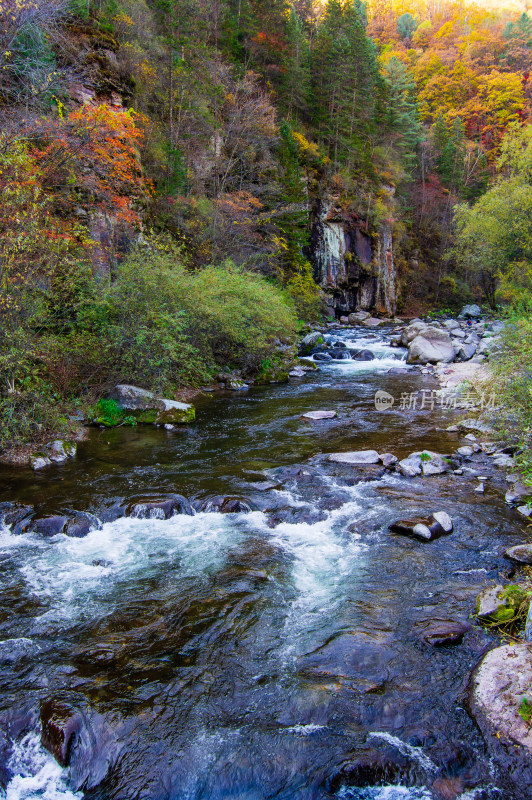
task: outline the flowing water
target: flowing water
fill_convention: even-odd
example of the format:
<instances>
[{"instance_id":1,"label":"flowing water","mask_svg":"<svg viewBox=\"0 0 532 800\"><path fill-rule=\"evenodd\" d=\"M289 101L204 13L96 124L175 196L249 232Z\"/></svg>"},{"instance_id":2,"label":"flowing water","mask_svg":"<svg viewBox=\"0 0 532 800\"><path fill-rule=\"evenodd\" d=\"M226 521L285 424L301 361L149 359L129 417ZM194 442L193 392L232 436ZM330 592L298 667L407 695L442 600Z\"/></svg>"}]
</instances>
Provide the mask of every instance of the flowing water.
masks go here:
<instances>
[{"instance_id":1,"label":"flowing water","mask_svg":"<svg viewBox=\"0 0 532 800\"><path fill-rule=\"evenodd\" d=\"M468 620L480 588L509 572L503 549L522 540L523 529L504 503L502 482L478 496L473 474L408 479L376 468L358 470L326 461L329 452L372 448L402 457L421 448L450 454L458 445L458 437L444 430L455 418L443 408L401 409L400 397L435 388L432 378L402 364L403 352L386 346L386 333L340 331L337 336L358 349L372 349L377 360L328 362L291 384L218 395L197 405L197 423L179 432L146 427L92 431L74 461L37 473L26 470L0 472L0 499L32 503L42 515L73 509L92 512L102 523L84 538L44 537L1 529L2 601L0 612L0 782L5 800L96 798L103 800L304 799L426 800L459 797L463 800L490 800L501 797L481 738L464 706L469 670L495 640L475 625L460 645L434 649L420 635L430 620ZM166 496L176 492L198 502L221 495L245 498L251 513L178 515L166 520L123 516L123 508L134 499ZM40 745L39 708L51 703L69 710L77 731L68 768L63 769ZM388 532L388 525L397 518L446 510L456 523L453 534L426 545ZM392 394L397 402L387 412L376 411L373 397L378 388ZM335 409L337 419L309 423L299 415L314 409Z\"/></svg>"}]
</instances>

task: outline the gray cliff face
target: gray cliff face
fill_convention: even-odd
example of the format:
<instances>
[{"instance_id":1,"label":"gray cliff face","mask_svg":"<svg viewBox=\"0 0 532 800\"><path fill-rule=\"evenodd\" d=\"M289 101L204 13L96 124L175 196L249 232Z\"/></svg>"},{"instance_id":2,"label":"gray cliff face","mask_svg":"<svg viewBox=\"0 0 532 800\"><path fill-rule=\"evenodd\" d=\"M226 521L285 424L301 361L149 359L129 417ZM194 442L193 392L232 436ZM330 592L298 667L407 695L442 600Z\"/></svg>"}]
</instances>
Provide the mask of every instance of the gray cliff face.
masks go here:
<instances>
[{"instance_id":1,"label":"gray cliff face","mask_svg":"<svg viewBox=\"0 0 532 800\"><path fill-rule=\"evenodd\" d=\"M329 298L329 304L337 317L359 309L394 317L396 310L396 277L394 260L392 227L390 223L383 223L376 237L370 237L363 229L363 223L353 215L348 215L337 207L323 203L315 215L311 238L311 258L314 270L314 278Z\"/></svg>"}]
</instances>

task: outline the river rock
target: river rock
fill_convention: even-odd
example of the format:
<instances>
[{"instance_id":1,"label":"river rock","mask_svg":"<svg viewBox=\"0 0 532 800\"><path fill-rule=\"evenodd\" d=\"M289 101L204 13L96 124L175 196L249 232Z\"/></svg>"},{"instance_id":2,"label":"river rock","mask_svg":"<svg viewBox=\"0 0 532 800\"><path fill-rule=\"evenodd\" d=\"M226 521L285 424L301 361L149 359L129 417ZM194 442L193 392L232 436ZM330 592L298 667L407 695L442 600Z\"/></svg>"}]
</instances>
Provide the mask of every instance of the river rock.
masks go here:
<instances>
[{"instance_id":1,"label":"river rock","mask_svg":"<svg viewBox=\"0 0 532 800\"><path fill-rule=\"evenodd\" d=\"M330 354L326 352L318 352L320 353L315 353L313 356L314 360L317 361L327 362L332 360L332 358Z\"/></svg>"},{"instance_id":2,"label":"river rock","mask_svg":"<svg viewBox=\"0 0 532 800\"><path fill-rule=\"evenodd\" d=\"M498 777L504 796L523 799L532 797L532 728L520 715L519 710L524 699L531 700L532 672L532 651L527 643L513 643L498 647L488 652L474 671L470 680L468 702L470 711L482 733L499 773Z\"/></svg>"},{"instance_id":3,"label":"river rock","mask_svg":"<svg viewBox=\"0 0 532 800\"><path fill-rule=\"evenodd\" d=\"M348 318L349 324L359 324L363 322L371 317L370 313L365 311L360 311L349 314Z\"/></svg>"},{"instance_id":4,"label":"river rock","mask_svg":"<svg viewBox=\"0 0 532 800\"><path fill-rule=\"evenodd\" d=\"M504 556L510 560L514 561L520 564L532 565L532 544L522 544L520 545L512 546L505 551Z\"/></svg>"},{"instance_id":5,"label":"river rock","mask_svg":"<svg viewBox=\"0 0 532 800\"><path fill-rule=\"evenodd\" d=\"M375 360L376 356L371 350L364 350L358 351L352 354L352 359L356 361L370 361Z\"/></svg>"},{"instance_id":6,"label":"river rock","mask_svg":"<svg viewBox=\"0 0 532 800\"><path fill-rule=\"evenodd\" d=\"M481 483L473 490L477 493L483 493L485 492L485 488L484 483Z\"/></svg>"},{"instance_id":7,"label":"river rock","mask_svg":"<svg viewBox=\"0 0 532 800\"><path fill-rule=\"evenodd\" d=\"M470 457L472 456L474 452L472 447L470 446L462 446L458 448L456 452L461 456L466 457Z\"/></svg>"},{"instance_id":8,"label":"river rock","mask_svg":"<svg viewBox=\"0 0 532 800\"><path fill-rule=\"evenodd\" d=\"M532 514L532 507L531 507L527 505L523 505L518 507L517 510L521 515L527 518L529 518Z\"/></svg>"},{"instance_id":9,"label":"river rock","mask_svg":"<svg viewBox=\"0 0 532 800\"><path fill-rule=\"evenodd\" d=\"M51 459L47 456L40 453L36 453L29 456L30 465L33 470L37 471L51 465L52 463Z\"/></svg>"},{"instance_id":10,"label":"river rock","mask_svg":"<svg viewBox=\"0 0 532 800\"><path fill-rule=\"evenodd\" d=\"M168 519L176 515L194 515L194 509L187 499L181 495L173 495L175 496L160 499L150 498L139 500L129 505L126 512L126 516L142 519Z\"/></svg>"},{"instance_id":11,"label":"river rock","mask_svg":"<svg viewBox=\"0 0 532 800\"><path fill-rule=\"evenodd\" d=\"M351 360L351 354L347 349L338 348L328 351L333 360Z\"/></svg>"},{"instance_id":12,"label":"river rock","mask_svg":"<svg viewBox=\"0 0 532 800\"><path fill-rule=\"evenodd\" d=\"M407 361L411 364L418 364L437 363L442 362L447 363L453 361L455 357L455 353L451 339L447 332L431 326L427 326L422 330L420 334L411 341L409 345L409 351Z\"/></svg>"},{"instance_id":13,"label":"river rock","mask_svg":"<svg viewBox=\"0 0 532 800\"><path fill-rule=\"evenodd\" d=\"M380 455L380 459L385 467L390 467L398 462L398 458L394 455L390 453L385 453Z\"/></svg>"},{"instance_id":14,"label":"river rock","mask_svg":"<svg viewBox=\"0 0 532 800\"><path fill-rule=\"evenodd\" d=\"M477 437L472 433L470 433L464 436L465 439L472 442L477 442Z\"/></svg>"},{"instance_id":15,"label":"river rock","mask_svg":"<svg viewBox=\"0 0 532 800\"><path fill-rule=\"evenodd\" d=\"M508 490L505 495L505 502L510 505L515 505L522 502L524 499L532 494L532 488L519 482L513 484L511 489Z\"/></svg>"},{"instance_id":16,"label":"river rock","mask_svg":"<svg viewBox=\"0 0 532 800\"><path fill-rule=\"evenodd\" d=\"M311 420L318 420L331 419L337 417L337 412L330 410L318 410L314 411L307 412L301 415L303 418Z\"/></svg>"},{"instance_id":17,"label":"river rock","mask_svg":"<svg viewBox=\"0 0 532 800\"><path fill-rule=\"evenodd\" d=\"M155 424L162 424L169 423L182 424L192 422L195 418L195 411L194 406L165 398L158 397L153 393L141 388L126 384L117 384L109 397L114 400L121 409L129 415L134 416L138 423Z\"/></svg>"},{"instance_id":18,"label":"river rock","mask_svg":"<svg viewBox=\"0 0 532 800\"><path fill-rule=\"evenodd\" d=\"M370 318L365 319L362 323L364 326L372 328L380 326L383 322L382 320L372 317L368 317Z\"/></svg>"},{"instance_id":19,"label":"river rock","mask_svg":"<svg viewBox=\"0 0 532 800\"><path fill-rule=\"evenodd\" d=\"M367 450L365 451L359 451L340 453L333 453L328 456L329 461L341 464L356 465L371 465L379 463L380 457L376 450Z\"/></svg>"},{"instance_id":20,"label":"river rock","mask_svg":"<svg viewBox=\"0 0 532 800\"><path fill-rule=\"evenodd\" d=\"M459 319L479 319L482 315L482 311L480 307L476 304L470 304L464 306L461 311L459 315Z\"/></svg>"},{"instance_id":21,"label":"river rock","mask_svg":"<svg viewBox=\"0 0 532 800\"><path fill-rule=\"evenodd\" d=\"M476 344L468 343L464 343L459 347L457 354L457 360L462 361L467 361L471 359L475 355L476 351Z\"/></svg>"},{"instance_id":22,"label":"river rock","mask_svg":"<svg viewBox=\"0 0 532 800\"><path fill-rule=\"evenodd\" d=\"M422 464L420 456L416 454L412 454L406 458L399 461L399 472L406 477L414 477L422 474Z\"/></svg>"},{"instance_id":23,"label":"river rock","mask_svg":"<svg viewBox=\"0 0 532 800\"><path fill-rule=\"evenodd\" d=\"M449 620L429 620L429 621L418 623L416 628L425 642L435 647L444 647L461 643L465 634L472 630L472 626L469 622Z\"/></svg>"},{"instance_id":24,"label":"river rock","mask_svg":"<svg viewBox=\"0 0 532 800\"><path fill-rule=\"evenodd\" d=\"M220 513L224 514L241 513L250 513L253 509L251 502L242 498L227 496L217 496L204 501L195 501L194 508L198 511L209 513Z\"/></svg>"},{"instance_id":25,"label":"river rock","mask_svg":"<svg viewBox=\"0 0 532 800\"><path fill-rule=\"evenodd\" d=\"M322 333L318 331L315 331L308 334L304 337L300 343L299 350L300 355L309 355L315 346L324 342L324 338Z\"/></svg>"},{"instance_id":26,"label":"river rock","mask_svg":"<svg viewBox=\"0 0 532 800\"><path fill-rule=\"evenodd\" d=\"M47 454L51 461L55 463L61 463L72 457L74 457L76 453L77 447L75 443L62 440L55 440L47 446Z\"/></svg>"},{"instance_id":27,"label":"river rock","mask_svg":"<svg viewBox=\"0 0 532 800\"><path fill-rule=\"evenodd\" d=\"M73 519L69 519L63 532L68 536L74 538L82 538L88 535L91 531L95 529L91 524L90 518L84 516L80 516Z\"/></svg>"},{"instance_id":28,"label":"river rock","mask_svg":"<svg viewBox=\"0 0 532 800\"><path fill-rule=\"evenodd\" d=\"M302 378L306 375L306 371L303 367L299 366L295 366L289 373L289 377L296 378Z\"/></svg>"},{"instance_id":29,"label":"river rock","mask_svg":"<svg viewBox=\"0 0 532 800\"><path fill-rule=\"evenodd\" d=\"M496 453L494 457L492 462L493 466L503 469L511 469L514 465L514 461L512 457L504 454L498 454Z\"/></svg>"},{"instance_id":30,"label":"river rock","mask_svg":"<svg viewBox=\"0 0 532 800\"><path fill-rule=\"evenodd\" d=\"M496 613L500 605L503 605L503 601L499 599L499 596L504 590L501 585L497 585L494 587L490 587L482 591L480 595L477 597L476 608L476 614L480 619L484 619L490 617Z\"/></svg>"},{"instance_id":31,"label":"river rock","mask_svg":"<svg viewBox=\"0 0 532 800\"><path fill-rule=\"evenodd\" d=\"M489 455L493 455L497 450L497 446L495 443L489 442L480 442L480 446L482 451L486 454Z\"/></svg>"},{"instance_id":32,"label":"river rock","mask_svg":"<svg viewBox=\"0 0 532 800\"><path fill-rule=\"evenodd\" d=\"M440 455L431 451L420 451L412 454L399 462L399 471L406 477L414 477L421 474L428 476L445 473L451 469L451 464Z\"/></svg>"},{"instance_id":33,"label":"river rock","mask_svg":"<svg viewBox=\"0 0 532 800\"><path fill-rule=\"evenodd\" d=\"M53 515L52 516L34 519L24 528L24 533L34 533L46 538L54 536L63 533L68 522L67 516Z\"/></svg>"},{"instance_id":34,"label":"river rock","mask_svg":"<svg viewBox=\"0 0 532 800\"><path fill-rule=\"evenodd\" d=\"M27 521L34 511L33 506L19 504L8 502L0 503L0 522L4 524L7 527L14 528L25 521Z\"/></svg>"},{"instance_id":35,"label":"river rock","mask_svg":"<svg viewBox=\"0 0 532 800\"><path fill-rule=\"evenodd\" d=\"M435 512L431 515L442 527L446 533L451 533L453 530L453 522L449 514L443 511Z\"/></svg>"},{"instance_id":36,"label":"river rock","mask_svg":"<svg viewBox=\"0 0 532 800\"><path fill-rule=\"evenodd\" d=\"M443 320L443 323L444 327L448 330L451 331L454 329L458 329L460 328L460 324L457 320L453 319Z\"/></svg>"},{"instance_id":37,"label":"river rock","mask_svg":"<svg viewBox=\"0 0 532 800\"><path fill-rule=\"evenodd\" d=\"M420 333L423 329L427 327L426 323L421 320L413 320L401 333L400 342L402 346L407 347Z\"/></svg>"},{"instance_id":38,"label":"river rock","mask_svg":"<svg viewBox=\"0 0 532 800\"><path fill-rule=\"evenodd\" d=\"M432 541L451 531L446 531L434 515L427 518L420 517L396 521L388 527L393 532L413 537L421 541Z\"/></svg>"}]
</instances>

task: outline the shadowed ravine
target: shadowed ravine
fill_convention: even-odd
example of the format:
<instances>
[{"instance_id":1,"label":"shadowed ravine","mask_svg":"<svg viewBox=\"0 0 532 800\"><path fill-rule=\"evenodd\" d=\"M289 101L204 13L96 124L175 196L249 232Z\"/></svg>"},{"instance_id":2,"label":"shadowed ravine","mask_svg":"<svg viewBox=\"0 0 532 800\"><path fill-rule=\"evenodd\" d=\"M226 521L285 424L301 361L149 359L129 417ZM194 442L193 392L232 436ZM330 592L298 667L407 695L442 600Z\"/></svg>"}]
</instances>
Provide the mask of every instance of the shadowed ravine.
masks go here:
<instances>
[{"instance_id":1,"label":"shadowed ravine","mask_svg":"<svg viewBox=\"0 0 532 800\"><path fill-rule=\"evenodd\" d=\"M420 636L428 620L468 620L480 587L510 569L501 552L522 539L522 528L505 504L502 483L477 496L473 477L453 475L408 479L380 470L364 473L326 461L328 452L371 448L401 456L425 448L448 454L458 447L458 437L444 430L455 419L445 410L376 412L372 397L378 388L399 395L435 385L417 371L395 371L403 352L382 346L383 334L358 334L357 346L375 350L378 362L335 362L291 384L217 396L197 408L197 424L182 432L145 428L93 431L74 462L39 473L2 471L1 499L33 503L41 514L70 508L94 513L104 525L81 539L0 532L0 556L3 574L0 620L0 749L6 756L6 800L89 798L104 800L369 798L376 800L464 798L500 799L481 738L463 705L468 674L494 638L475 625L458 646L435 648ZM191 500L226 494L251 501L252 513L179 515L167 520L118 517L118 509L134 498L178 492ZM61 769L39 745L39 707L50 702L69 708L81 727L70 755L71 768ZM388 525L399 517L448 510L456 524L454 534L426 544L389 533ZM338 419L308 423L299 414L319 408L337 410ZM339 336L354 339L353 330Z\"/></svg>"}]
</instances>

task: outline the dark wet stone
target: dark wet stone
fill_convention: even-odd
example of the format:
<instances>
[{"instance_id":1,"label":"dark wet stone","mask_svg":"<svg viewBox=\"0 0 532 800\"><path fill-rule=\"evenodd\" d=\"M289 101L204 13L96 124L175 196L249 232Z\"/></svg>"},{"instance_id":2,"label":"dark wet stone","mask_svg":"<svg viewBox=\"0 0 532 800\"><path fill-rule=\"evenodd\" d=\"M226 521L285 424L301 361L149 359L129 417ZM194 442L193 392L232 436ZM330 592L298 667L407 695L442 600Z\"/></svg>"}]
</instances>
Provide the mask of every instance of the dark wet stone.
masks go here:
<instances>
[{"instance_id":1,"label":"dark wet stone","mask_svg":"<svg viewBox=\"0 0 532 800\"><path fill-rule=\"evenodd\" d=\"M400 756L402 763L398 763L377 750L371 750L342 765L335 774L328 779L326 786L329 792L336 793L344 787L367 787L399 783L407 761Z\"/></svg>"},{"instance_id":2,"label":"dark wet stone","mask_svg":"<svg viewBox=\"0 0 532 800\"><path fill-rule=\"evenodd\" d=\"M34 510L32 506L18 504L18 503L4 502L0 504L0 521L4 523L7 527L13 527L29 519Z\"/></svg>"},{"instance_id":3,"label":"dark wet stone","mask_svg":"<svg viewBox=\"0 0 532 800\"><path fill-rule=\"evenodd\" d=\"M358 361L370 361L375 360L376 356L372 351L365 349L367 350L363 350L352 352L352 356L353 360Z\"/></svg>"},{"instance_id":4,"label":"dark wet stone","mask_svg":"<svg viewBox=\"0 0 532 800\"><path fill-rule=\"evenodd\" d=\"M431 518L419 518L400 520L390 525L389 529L393 532L412 537L422 541L432 541L446 534L446 532L439 522Z\"/></svg>"},{"instance_id":5,"label":"dark wet stone","mask_svg":"<svg viewBox=\"0 0 532 800\"><path fill-rule=\"evenodd\" d=\"M109 561L105 559L95 559L91 562L92 566L107 567L113 566L113 562Z\"/></svg>"},{"instance_id":6,"label":"dark wet stone","mask_svg":"<svg viewBox=\"0 0 532 800\"><path fill-rule=\"evenodd\" d=\"M333 360L330 354L325 352L321 352L314 354L314 356L313 357L315 361L329 361Z\"/></svg>"},{"instance_id":7,"label":"dark wet stone","mask_svg":"<svg viewBox=\"0 0 532 800\"><path fill-rule=\"evenodd\" d=\"M69 520L66 516L53 515L53 516L35 519L29 523L24 528L24 532L30 532L35 533L44 537L51 537L64 532L66 526Z\"/></svg>"},{"instance_id":8,"label":"dark wet stone","mask_svg":"<svg viewBox=\"0 0 532 800\"><path fill-rule=\"evenodd\" d=\"M88 534L92 529L90 520L86 517L81 516L77 518L68 520L64 533L68 536L75 538L82 538L88 535Z\"/></svg>"},{"instance_id":9,"label":"dark wet stone","mask_svg":"<svg viewBox=\"0 0 532 800\"><path fill-rule=\"evenodd\" d=\"M249 500L241 498L228 496L218 496L202 501L194 501L193 506L196 511L211 513L211 512L224 514L235 513L249 513L254 509L253 505Z\"/></svg>"},{"instance_id":10,"label":"dark wet stone","mask_svg":"<svg viewBox=\"0 0 532 800\"><path fill-rule=\"evenodd\" d=\"M329 351L330 356L335 360L351 360L351 355L347 349L341 349L337 348L339 349L334 349Z\"/></svg>"},{"instance_id":11,"label":"dark wet stone","mask_svg":"<svg viewBox=\"0 0 532 800\"><path fill-rule=\"evenodd\" d=\"M429 620L417 624L416 629L426 643L438 647L448 646L461 643L465 634L472 629L472 625L467 622L448 620Z\"/></svg>"},{"instance_id":12,"label":"dark wet stone","mask_svg":"<svg viewBox=\"0 0 532 800\"><path fill-rule=\"evenodd\" d=\"M194 515L194 509L187 499L180 495L175 495L170 497L158 499L151 498L141 499L133 502L127 507L126 515L142 519L168 519L173 516L182 514L191 516Z\"/></svg>"},{"instance_id":13,"label":"dark wet stone","mask_svg":"<svg viewBox=\"0 0 532 800\"><path fill-rule=\"evenodd\" d=\"M116 741L115 735L103 715L97 713L88 708L78 708L69 701L55 698L46 701L42 704L40 713L42 730L41 738L42 744L62 766L69 766L70 783L75 791L82 789L87 791L99 785L107 775L109 770L118 759L120 748Z\"/></svg>"},{"instance_id":14,"label":"dark wet stone","mask_svg":"<svg viewBox=\"0 0 532 800\"><path fill-rule=\"evenodd\" d=\"M75 709L59 701L49 700L42 705L40 714L42 727L41 740L43 747L49 751L60 765L64 767L69 763L71 747L74 739L81 729L82 725L82 717Z\"/></svg>"}]
</instances>

